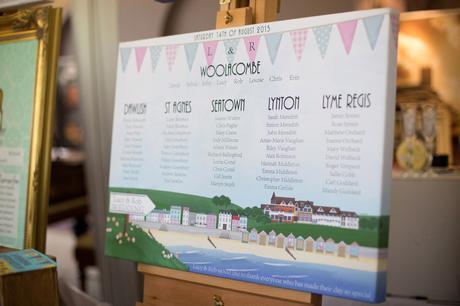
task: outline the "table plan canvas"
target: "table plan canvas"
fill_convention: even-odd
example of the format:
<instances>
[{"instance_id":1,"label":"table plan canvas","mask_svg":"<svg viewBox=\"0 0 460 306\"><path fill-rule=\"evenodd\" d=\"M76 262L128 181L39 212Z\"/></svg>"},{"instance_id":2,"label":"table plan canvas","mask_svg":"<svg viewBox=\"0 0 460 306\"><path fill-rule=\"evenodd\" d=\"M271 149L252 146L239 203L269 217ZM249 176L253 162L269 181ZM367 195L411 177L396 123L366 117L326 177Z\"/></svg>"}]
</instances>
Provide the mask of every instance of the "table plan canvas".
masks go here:
<instances>
[{"instance_id":1,"label":"table plan canvas","mask_svg":"<svg viewBox=\"0 0 460 306\"><path fill-rule=\"evenodd\" d=\"M398 15L386 8L261 24L122 43L119 52L109 187L110 197L105 250L107 255L164 267L266 285L371 302L384 301L385 293L389 214L389 194L392 160Z\"/></svg>"}]
</instances>

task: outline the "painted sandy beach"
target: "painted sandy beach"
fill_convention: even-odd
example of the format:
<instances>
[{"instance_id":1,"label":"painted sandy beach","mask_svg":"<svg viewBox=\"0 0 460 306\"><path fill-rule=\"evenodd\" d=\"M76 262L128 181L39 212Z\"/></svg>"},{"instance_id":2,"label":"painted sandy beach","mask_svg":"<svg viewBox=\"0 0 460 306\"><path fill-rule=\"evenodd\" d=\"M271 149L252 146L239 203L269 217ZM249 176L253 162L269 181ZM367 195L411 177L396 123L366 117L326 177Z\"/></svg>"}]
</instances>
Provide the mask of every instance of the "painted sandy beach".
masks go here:
<instances>
[{"instance_id":1,"label":"painted sandy beach","mask_svg":"<svg viewBox=\"0 0 460 306\"><path fill-rule=\"evenodd\" d=\"M290 250L295 259L287 252L283 249L268 246L264 246L253 243L242 243L241 241L229 239L224 239L212 236L211 240L215 247L209 242L207 236L181 232L170 232L151 228L149 229L143 229L147 232L150 231L154 238L169 249L174 247L186 245L195 248L210 250L218 250L230 253L247 254L272 259L293 262L297 262L332 266L363 271L373 272L378 271L385 271L387 262L385 258L376 259L371 257L347 258L341 258L333 255L319 254L312 252Z\"/></svg>"}]
</instances>

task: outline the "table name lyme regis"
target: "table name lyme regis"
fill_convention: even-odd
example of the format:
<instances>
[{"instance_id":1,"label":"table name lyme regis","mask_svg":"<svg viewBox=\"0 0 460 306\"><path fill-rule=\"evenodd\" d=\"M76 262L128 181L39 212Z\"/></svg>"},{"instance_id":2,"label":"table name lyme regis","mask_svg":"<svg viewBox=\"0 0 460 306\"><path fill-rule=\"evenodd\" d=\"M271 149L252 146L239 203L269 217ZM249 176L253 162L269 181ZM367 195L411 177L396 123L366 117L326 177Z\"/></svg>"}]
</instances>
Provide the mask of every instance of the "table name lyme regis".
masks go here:
<instances>
[{"instance_id":1,"label":"table name lyme regis","mask_svg":"<svg viewBox=\"0 0 460 306\"><path fill-rule=\"evenodd\" d=\"M362 147L365 143L366 139L366 130L361 127L361 112L355 112L355 110L366 109L372 107L371 97L371 93L361 93L329 94L323 95L321 103L321 109L330 111L330 116L323 131L324 135L324 166L327 171L323 181L322 191L325 193L351 195L361 195L360 177L361 173Z\"/></svg>"}]
</instances>

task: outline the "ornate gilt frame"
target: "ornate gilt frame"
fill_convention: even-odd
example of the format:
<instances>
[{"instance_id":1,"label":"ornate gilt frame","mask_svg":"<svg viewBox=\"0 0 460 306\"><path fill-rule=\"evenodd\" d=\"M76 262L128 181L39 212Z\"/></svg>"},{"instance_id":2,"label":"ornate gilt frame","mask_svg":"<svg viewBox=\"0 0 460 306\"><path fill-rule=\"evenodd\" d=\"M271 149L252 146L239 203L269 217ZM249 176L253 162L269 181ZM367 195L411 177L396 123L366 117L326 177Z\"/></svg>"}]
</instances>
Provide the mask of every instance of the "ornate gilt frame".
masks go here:
<instances>
[{"instance_id":1,"label":"ornate gilt frame","mask_svg":"<svg viewBox=\"0 0 460 306\"><path fill-rule=\"evenodd\" d=\"M53 136L57 62L59 54L61 27L61 9L46 7L30 7L7 13L0 17L0 44L29 40L38 40L37 55L37 63L35 75L35 85L29 158L27 186L27 196L25 220L25 234L23 248L34 248L41 251L45 251L50 176L52 136Z\"/></svg>"}]
</instances>

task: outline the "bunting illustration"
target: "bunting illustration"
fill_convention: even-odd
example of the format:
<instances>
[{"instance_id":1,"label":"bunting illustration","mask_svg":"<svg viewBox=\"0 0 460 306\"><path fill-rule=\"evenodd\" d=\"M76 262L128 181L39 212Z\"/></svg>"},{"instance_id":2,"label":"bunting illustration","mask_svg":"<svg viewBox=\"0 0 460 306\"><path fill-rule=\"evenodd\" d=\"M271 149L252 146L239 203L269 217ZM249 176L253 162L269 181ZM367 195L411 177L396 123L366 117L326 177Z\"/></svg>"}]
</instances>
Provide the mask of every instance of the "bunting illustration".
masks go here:
<instances>
[{"instance_id":1,"label":"bunting illustration","mask_svg":"<svg viewBox=\"0 0 460 306\"><path fill-rule=\"evenodd\" d=\"M177 45L169 45L167 46L166 47L166 52L168 67L171 72L172 68L174 65L176 57L177 49Z\"/></svg>"},{"instance_id":2,"label":"bunting illustration","mask_svg":"<svg viewBox=\"0 0 460 306\"><path fill-rule=\"evenodd\" d=\"M239 39L233 39L231 40L225 40L224 43L225 51L228 63L233 63L237 49L239 43Z\"/></svg>"},{"instance_id":3,"label":"bunting illustration","mask_svg":"<svg viewBox=\"0 0 460 306\"><path fill-rule=\"evenodd\" d=\"M207 63L207 65L212 65L215 55L218 44L219 41L206 41L208 42L203 42L203 46L206 59Z\"/></svg>"},{"instance_id":4,"label":"bunting illustration","mask_svg":"<svg viewBox=\"0 0 460 306\"><path fill-rule=\"evenodd\" d=\"M198 43L192 43L184 45L184 48L188 66L190 72L191 70L196 56L197 46L198 48Z\"/></svg>"},{"instance_id":5,"label":"bunting illustration","mask_svg":"<svg viewBox=\"0 0 460 306\"><path fill-rule=\"evenodd\" d=\"M136 64L137 68L137 72L140 72L145 56L147 49L147 47L136 47L135 50Z\"/></svg>"},{"instance_id":6,"label":"bunting illustration","mask_svg":"<svg viewBox=\"0 0 460 306\"><path fill-rule=\"evenodd\" d=\"M303 29L301 30L291 31L290 34L291 39L293 48L298 62L301 60L303 51L306 43L307 37L308 29Z\"/></svg>"},{"instance_id":7,"label":"bunting illustration","mask_svg":"<svg viewBox=\"0 0 460 306\"><path fill-rule=\"evenodd\" d=\"M153 46L149 47L151 62L152 73L153 71L154 73L159 60L161 51L161 46Z\"/></svg>"},{"instance_id":8,"label":"bunting illustration","mask_svg":"<svg viewBox=\"0 0 460 306\"><path fill-rule=\"evenodd\" d=\"M245 37L244 40L248 57L251 62L254 61L255 61L259 44L260 38L260 36L253 36L249 37Z\"/></svg>"},{"instance_id":9,"label":"bunting illustration","mask_svg":"<svg viewBox=\"0 0 460 306\"><path fill-rule=\"evenodd\" d=\"M125 71L132 51L132 48L128 48L130 47L126 48L120 48L120 56L122 65L122 69L123 73Z\"/></svg>"},{"instance_id":10,"label":"bunting illustration","mask_svg":"<svg viewBox=\"0 0 460 306\"><path fill-rule=\"evenodd\" d=\"M349 54L350 51L353 43L353 40L357 24L357 20L351 20L349 21L348 21L337 23L337 27L339 31L343 44L347 54Z\"/></svg>"},{"instance_id":11,"label":"bunting illustration","mask_svg":"<svg viewBox=\"0 0 460 306\"><path fill-rule=\"evenodd\" d=\"M367 17L363 19L363 21L367 35L371 47L373 51L374 50L379 36L380 30L383 20L384 15L377 15L375 16Z\"/></svg>"},{"instance_id":12,"label":"bunting illustration","mask_svg":"<svg viewBox=\"0 0 460 306\"><path fill-rule=\"evenodd\" d=\"M275 63L277 55L281 41L283 34L284 33L272 33L274 34L269 34L265 35L265 39L268 51L272 65Z\"/></svg>"},{"instance_id":13,"label":"bunting illustration","mask_svg":"<svg viewBox=\"0 0 460 306\"><path fill-rule=\"evenodd\" d=\"M347 55L351 52L359 18L355 19L336 23L337 29ZM384 14L362 18L362 20L371 49L374 50L379 36L383 21ZM162 46L151 46L149 47L134 47L137 72L141 70L144 62L146 53L148 48L150 55L152 72L155 72L157 66L161 55ZM329 45L331 32L334 24L329 24L311 28L313 32L318 49L322 58L326 55ZM305 28L299 30L289 31L292 47L297 61L301 60L307 40L309 28ZM285 32L263 34L272 66L275 64L283 36ZM261 36L252 36L243 38L247 54L250 61L255 61L256 59ZM234 62L240 39L235 39L221 40L224 45L226 58L229 64ZM202 42L203 49L207 64L212 66L217 50L219 40ZM195 60L199 42L183 44L189 72L191 71ZM169 70L171 70L175 63L178 44L165 46L166 58ZM395 46L397 48L399 28L399 15L390 15L391 29ZM133 47L120 48L120 55L123 73L127 68Z\"/></svg>"},{"instance_id":14,"label":"bunting illustration","mask_svg":"<svg viewBox=\"0 0 460 306\"><path fill-rule=\"evenodd\" d=\"M322 26L314 27L313 30L315 36L316 42L320 52L322 58L324 58L326 54L329 43L330 38L330 34L332 27L332 25L326 25Z\"/></svg>"}]
</instances>

